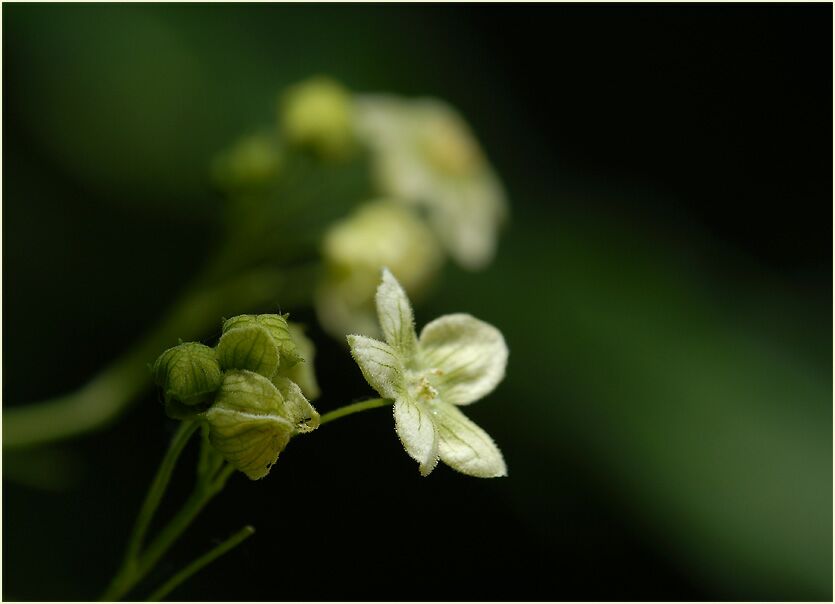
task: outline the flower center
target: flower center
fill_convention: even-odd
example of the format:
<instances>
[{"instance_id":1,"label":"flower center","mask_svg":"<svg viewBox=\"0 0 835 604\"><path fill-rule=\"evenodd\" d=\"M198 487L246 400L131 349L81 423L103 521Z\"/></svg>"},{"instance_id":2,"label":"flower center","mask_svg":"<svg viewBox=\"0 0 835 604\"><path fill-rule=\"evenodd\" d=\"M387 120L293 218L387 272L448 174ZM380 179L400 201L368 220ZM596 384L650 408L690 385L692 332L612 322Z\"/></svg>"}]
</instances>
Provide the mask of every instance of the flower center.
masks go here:
<instances>
[{"instance_id":1,"label":"flower center","mask_svg":"<svg viewBox=\"0 0 835 604\"><path fill-rule=\"evenodd\" d=\"M435 402L439 397L439 391L437 385L438 378L443 374L442 370L434 368L415 371L407 371L407 379L409 392L412 396L414 400L419 400L428 403Z\"/></svg>"}]
</instances>

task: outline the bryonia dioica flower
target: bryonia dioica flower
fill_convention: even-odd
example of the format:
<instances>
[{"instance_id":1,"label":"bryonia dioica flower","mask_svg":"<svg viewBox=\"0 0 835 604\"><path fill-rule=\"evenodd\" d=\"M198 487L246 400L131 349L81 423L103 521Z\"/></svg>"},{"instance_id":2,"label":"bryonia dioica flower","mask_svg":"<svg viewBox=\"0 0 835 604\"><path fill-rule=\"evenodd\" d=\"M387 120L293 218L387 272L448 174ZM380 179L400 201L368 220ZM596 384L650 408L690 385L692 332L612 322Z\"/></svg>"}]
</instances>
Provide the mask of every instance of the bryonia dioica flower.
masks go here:
<instances>
[{"instance_id":1,"label":"bryonia dioica flower","mask_svg":"<svg viewBox=\"0 0 835 604\"><path fill-rule=\"evenodd\" d=\"M386 199L365 204L348 217L330 228L323 240L322 253L326 266L326 275L316 295L316 307L320 322L334 336L340 338L349 333L357 333L374 336L380 333L374 314L374 295L382 266L388 266L400 276L406 289L411 295L419 296L435 277L443 261L442 253L433 234L425 224L407 208Z\"/></svg>"},{"instance_id":2,"label":"bryonia dioica flower","mask_svg":"<svg viewBox=\"0 0 835 604\"><path fill-rule=\"evenodd\" d=\"M357 137L371 148L375 178L382 193L404 203L425 208L431 224L450 255L463 267L473 270L485 267L494 256L499 229L506 216L506 202L502 187L473 135L464 120L447 104L435 99L406 100L392 95L357 95L354 104L354 117Z\"/></svg>"},{"instance_id":3,"label":"bryonia dioica flower","mask_svg":"<svg viewBox=\"0 0 835 604\"><path fill-rule=\"evenodd\" d=\"M418 337L415 331L412 308L404 290L391 273L386 269L376 295L377 311L385 342L358 335L347 336L351 352L367 381L382 397L394 400L394 415L396 431L407 453L419 463L420 474L427 476L436 466L439 459L454 469L466 474L479 477L505 476L507 472L502 454L489 435L464 415L458 407L473 403L491 392L504 377L508 352L503 336L496 328L467 314L445 315L427 324Z\"/></svg>"}]
</instances>

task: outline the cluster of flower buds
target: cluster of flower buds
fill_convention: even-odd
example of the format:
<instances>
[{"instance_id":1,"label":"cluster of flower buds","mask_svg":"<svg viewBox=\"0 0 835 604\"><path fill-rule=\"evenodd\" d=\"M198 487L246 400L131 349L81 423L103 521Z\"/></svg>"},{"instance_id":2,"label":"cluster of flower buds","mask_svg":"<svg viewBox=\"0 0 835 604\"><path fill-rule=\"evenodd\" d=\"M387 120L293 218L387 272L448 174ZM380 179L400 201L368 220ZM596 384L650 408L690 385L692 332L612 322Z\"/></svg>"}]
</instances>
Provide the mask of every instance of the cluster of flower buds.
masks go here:
<instances>
[{"instance_id":1,"label":"cluster of flower buds","mask_svg":"<svg viewBox=\"0 0 835 604\"><path fill-rule=\"evenodd\" d=\"M381 267L388 266L412 298L419 299L437 278L447 256L467 270L480 270L493 260L500 230L508 215L504 189L466 121L448 103L432 98L409 99L387 94L355 94L330 78L318 76L289 87L279 98L277 127L245 138L214 162L214 179L232 197L264 192L292 171L291 160L294 153L304 153L324 164L339 165L359 156L370 187L366 197L354 199L352 212L330 223L321 239L320 251L325 267L315 300L317 314L324 328L339 340L348 332L380 336L374 315L374 291ZM311 207L310 214L323 214Z\"/></svg>"},{"instance_id":2,"label":"cluster of flower buds","mask_svg":"<svg viewBox=\"0 0 835 604\"><path fill-rule=\"evenodd\" d=\"M319 395L312 367L312 344L304 335L300 327L287 322L287 315L266 314L234 316L223 323L222 335L215 349L192 341L166 350L153 365L154 380L162 389L167 415L177 419L195 419L207 422L210 443L228 462L254 480L265 477L293 435L313 431L319 424L319 415L307 399Z\"/></svg>"}]
</instances>

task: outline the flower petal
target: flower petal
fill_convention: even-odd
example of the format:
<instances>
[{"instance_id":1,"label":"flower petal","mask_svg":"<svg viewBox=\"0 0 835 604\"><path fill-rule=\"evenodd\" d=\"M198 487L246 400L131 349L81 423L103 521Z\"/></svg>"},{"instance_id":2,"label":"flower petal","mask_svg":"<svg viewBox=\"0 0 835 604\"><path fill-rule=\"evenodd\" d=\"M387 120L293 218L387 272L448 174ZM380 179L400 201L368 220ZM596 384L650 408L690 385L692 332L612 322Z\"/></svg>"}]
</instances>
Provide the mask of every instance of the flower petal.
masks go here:
<instances>
[{"instance_id":1,"label":"flower petal","mask_svg":"<svg viewBox=\"0 0 835 604\"><path fill-rule=\"evenodd\" d=\"M497 180L487 173L475 178L457 183L448 183L443 186L435 187L433 195L435 202L429 206L429 219L444 246L455 261L467 270L475 271L484 269L493 259L497 245L500 229L505 221L507 212L501 187Z\"/></svg>"},{"instance_id":2,"label":"flower petal","mask_svg":"<svg viewBox=\"0 0 835 604\"><path fill-rule=\"evenodd\" d=\"M404 355L408 355L415 350L417 339L414 326L414 319L411 304L403 288L389 270L384 267L382 281L377 290L376 301L378 316L385 340L390 345Z\"/></svg>"},{"instance_id":3,"label":"flower petal","mask_svg":"<svg viewBox=\"0 0 835 604\"><path fill-rule=\"evenodd\" d=\"M352 356L359 366L366 380L382 397L396 399L404 389L404 373L403 364L400 356L396 350L387 344L368 337L350 334L347 338L350 347Z\"/></svg>"},{"instance_id":4,"label":"flower petal","mask_svg":"<svg viewBox=\"0 0 835 604\"><path fill-rule=\"evenodd\" d=\"M438 433L438 449L441 460L454 469L465 474L477 477L499 477L507 475L507 469L502 454L490 436L462 413L457 407L447 404L436 405L437 413L433 416Z\"/></svg>"},{"instance_id":5,"label":"flower petal","mask_svg":"<svg viewBox=\"0 0 835 604\"><path fill-rule=\"evenodd\" d=\"M468 270L483 269L493 258L500 228L506 219L507 205L505 192L469 127L457 111L444 102L428 98L409 100L387 95L358 95L355 105L358 136L372 149L373 172L380 190L405 204L420 206L427 211L430 223L443 245L456 262Z\"/></svg>"},{"instance_id":6,"label":"flower petal","mask_svg":"<svg viewBox=\"0 0 835 604\"><path fill-rule=\"evenodd\" d=\"M466 314L452 314L440 317L425 326L420 337L420 347L424 363L429 367L436 369L437 379L435 383L444 402L460 405L469 404L489 394L504 377L508 355L508 350L501 332L491 325Z\"/></svg>"},{"instance_id":7,"label":"flower petal","mask_svg":"<svg viewBox=\"0 0 835 604\"><path fill-rule=\"evenodd\" d=\"M420 464L419 469L422 476L426 476L436 467L438 460L438 440L437 431L433 423L430 411L422 404L403 398L395 400L394 409L395 429L407 453Z\"/></svg>"}]
</instances>

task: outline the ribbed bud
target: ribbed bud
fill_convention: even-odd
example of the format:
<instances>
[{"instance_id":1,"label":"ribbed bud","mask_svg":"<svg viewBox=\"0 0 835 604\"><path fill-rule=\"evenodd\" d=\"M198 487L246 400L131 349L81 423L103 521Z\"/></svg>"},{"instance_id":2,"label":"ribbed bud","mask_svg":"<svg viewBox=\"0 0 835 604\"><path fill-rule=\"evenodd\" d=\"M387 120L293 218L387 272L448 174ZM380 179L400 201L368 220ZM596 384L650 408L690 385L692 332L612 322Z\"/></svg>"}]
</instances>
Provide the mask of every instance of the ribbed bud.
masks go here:
<instances>
[{"instance_id":1,"label":"ribbed bud","mask_svg":"<svg viewBox=\"0 0 835 604\"><path fill-rule=\"evenodd\" d=\"M288 315L270 314L263 314L259 315L240 315L226 320L223 325L223 335L234 329L257 326L266 330L277 348L281 364L289 368L303 359L298 352L287 322ZM248 367L236 367L245 369Z\"/></svg>"},{"instance_id":2,"label":"ribbed bud","mask_svg":"<svg viewBox=\"0 0 835 604\"><path fill-rule=\"evenodd\" d=\"M248 325L226 330L217 345L217 354L221 367L225 370L234 369L251 371L269 378L274 376L279 366L280 360L279 350L273 338L268 330L258 325Z\"/></svg>"},{"instance_id":3,"label":"ribbed bud","mask_svg":"<svg viewBox=\"0 0 835 604\"><path fill-rule=\"evenodd\" d=\"M213 349L207 346L193 342L178 345L165 351L154 363L153 372L155 381L162 389L168 415L181 419L200 412L203 404L209 403L222 382L221 369Z\"/></svg>"},{"instance_id":4,"label":"ribbed bud","mask_svg":"<svg viewBox=\"0 0 835 604\"><path fill-rule=\"evenodd\" d=\"M262 375L248 371L229 370L226 374L212 406L205 414L209 427L209 439L214 448L232 465L253 480L265 477L294 433L311 431L319 425L319 415L306 400L297 386L285 378L278 378L279 387Z\"/></svg>"}]
</instances>

